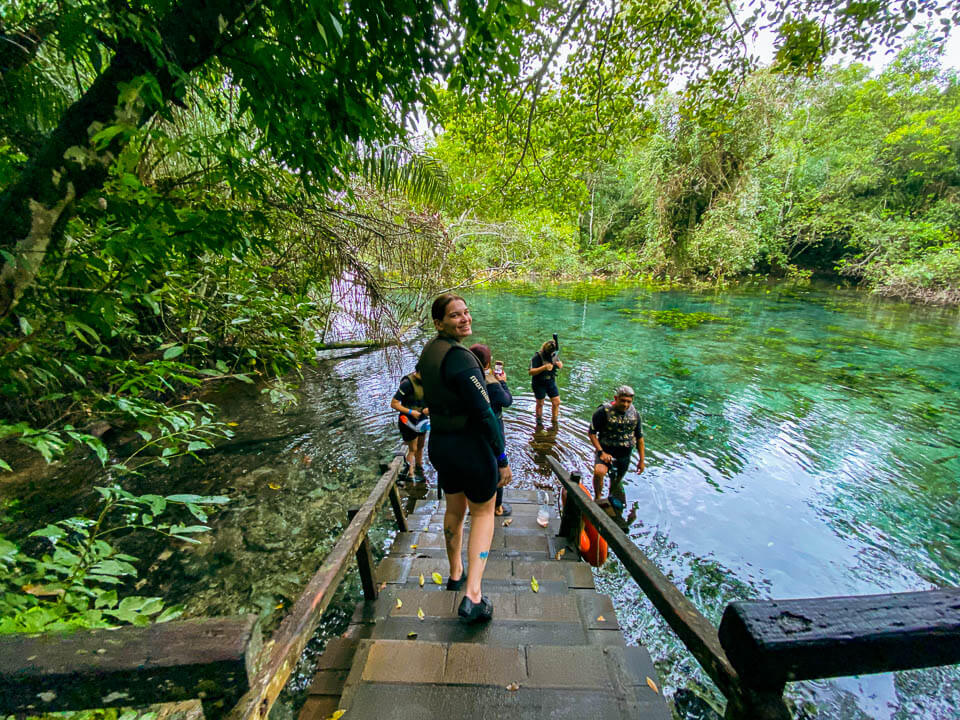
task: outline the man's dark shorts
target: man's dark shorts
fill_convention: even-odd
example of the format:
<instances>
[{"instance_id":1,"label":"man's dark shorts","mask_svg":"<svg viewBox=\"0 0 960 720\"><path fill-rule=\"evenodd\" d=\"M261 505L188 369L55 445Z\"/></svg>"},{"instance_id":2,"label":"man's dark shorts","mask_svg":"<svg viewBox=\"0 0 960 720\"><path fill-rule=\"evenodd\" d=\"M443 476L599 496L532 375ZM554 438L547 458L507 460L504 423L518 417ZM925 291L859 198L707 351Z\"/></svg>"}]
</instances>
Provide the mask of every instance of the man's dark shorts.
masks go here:
<instances>
[{"instance_id":1,"label":"man's dark shorts","mask_svg":"<svg viewBox=\"0 0 960 720\"><path fill-rule=\"evenodd\" d=\"M621 483L629 471L632 451L620 457L613 456L612 463L608 464L600 460L602 452L595 452L595 464L603 465L609 469L612 466L616 475L616 481Z\"/></svg>"},{"instance_id":2,"label":"man's dark shorts","mask_svg":"<svg viewBox=\"0 0 960 720\"><path fill-rule=\"evenodd\" d=\"M409 425L398 419L398 425L401 436L404 442L408 443L418 437L422 437L426 433L418 433L410 429Z\"/></svg>"},{"instance_id":3,"label":"man's dark shorts","mask_svg":"<svg viewBox=\"0 0 960 720\"><path fill-rule=\"evenodd\" d=\"M553 398L558 397L559 393L557 385L555 380L551 380L544 382L536 382L532 383L532 387L536 400L542 400L546 397Z\"/></svg>"}]
</instances>

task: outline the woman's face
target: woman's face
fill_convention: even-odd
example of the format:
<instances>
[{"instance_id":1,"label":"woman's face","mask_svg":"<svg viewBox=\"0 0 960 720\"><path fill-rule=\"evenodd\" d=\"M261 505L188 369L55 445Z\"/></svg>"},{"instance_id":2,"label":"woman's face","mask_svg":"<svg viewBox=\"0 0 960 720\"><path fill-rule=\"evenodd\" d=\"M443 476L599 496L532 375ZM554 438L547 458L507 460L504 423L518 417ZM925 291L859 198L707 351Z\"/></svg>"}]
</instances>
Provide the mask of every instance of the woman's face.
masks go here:
<instances>
[{"instance_id":1,"label":"woman's face","mask_svg":"<svg viewBox=\"0 0 960 720\"><path fill-rule=\"evenodd\" d=\"M438 331L458 339L462 339L471 335L471 327L472 319L468 309L464 301L460 300L453 300L446 305L444 317L440 320L434 320L435 326Z\"/></svg>"}]
</instances>

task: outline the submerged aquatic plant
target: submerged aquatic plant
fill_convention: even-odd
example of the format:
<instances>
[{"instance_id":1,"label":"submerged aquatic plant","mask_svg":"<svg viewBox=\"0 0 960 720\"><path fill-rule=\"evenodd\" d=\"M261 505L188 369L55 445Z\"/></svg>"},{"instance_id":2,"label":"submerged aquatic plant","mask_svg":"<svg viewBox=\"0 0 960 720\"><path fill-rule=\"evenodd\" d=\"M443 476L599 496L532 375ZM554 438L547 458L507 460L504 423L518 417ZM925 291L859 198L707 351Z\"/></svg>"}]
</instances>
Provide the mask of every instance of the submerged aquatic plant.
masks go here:
<instances>
[{"instance_id":1,"label":"submerged aquatic plant","mask_svg":"<svg viewBox=\"0 0 960 720\"><path fill-rule=\"evenodd\" d=\"M675 309L667 310L644 310L640 312L648 321L658 325L668 326L676 330L683 330L698 326L704 323L725 323L728 319L724 317L705 312L685 312Z\"/></svg>"}]
</instances>

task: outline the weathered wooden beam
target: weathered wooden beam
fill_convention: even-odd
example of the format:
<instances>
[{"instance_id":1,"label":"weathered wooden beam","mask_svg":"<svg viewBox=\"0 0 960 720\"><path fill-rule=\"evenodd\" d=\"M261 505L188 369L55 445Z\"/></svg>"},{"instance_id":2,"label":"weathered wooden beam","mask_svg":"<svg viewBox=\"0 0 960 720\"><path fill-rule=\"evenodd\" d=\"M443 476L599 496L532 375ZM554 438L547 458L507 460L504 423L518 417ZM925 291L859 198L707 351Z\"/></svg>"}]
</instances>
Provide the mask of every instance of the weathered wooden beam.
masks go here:
<instances>
[{"instance_id":1,"label":"weathered wooden beam","mask_svg":"<svg viewBox=\"0 0 960 720\"><path fill-rule=\"evenodd\" d=\"M574 548L578 547L580 535L583 526L582 515L575 499L572 495L568 494L564 497L563 507L561 511L560 526L558 531L558 535L565 538ZM569 474L570 483L579 485L580 481L580 477L579 473L573 472Z\"/></svg>"},{"instance_id":2,"label":"weathered wooden beam","mask_svg":"<svg viewBox=\"0 0 960 720\"><path fill-rule=\"evenodd\" d=\"M0 714L20 714L39 715L47 712L162 703L201 698L206 718L215 718L228 711L250 686L254 661L261 648L261 637L256 615L234 617L209 618L157 624L145 627L127 626L115 629L94 629L63 633L23 634L0 636Z\"/></svg>"},{"instance_id":3,"label":"weathered wooden beam","mask_svg":"<svg viewBox=\"0 0 960 720\"><path fill-rule=\"evenodd\" d=\"M376 600L378 596L375 573L375 567L368 535L366 532L355 554L365 600L370 601ZM348 513L348 519L352 521L359 512L359 508L349 508Z\"/></svg>"},{"instance_id":4,"label":"weathered wooden beam","mask_svg":"<svg viewBox=\"0 0 960 720\"><path fill-rule=\"evenodd\" d=\"M231 720L265 720L274 702L282 690L295 667L304 648L313 635L321 618L374 520L377 512L395 483L402 459L398 457L393 460L317 572L311 579L289 613L270 639L258 664L257 676L252 686L227 716Z\"/></svg>"},{"instance_id":5,"label":"weathered wooden beam","mask_svg":"<svg viewBox=\"0 0 960 720\"><path fill-rule=\"evenodd\" d=\"M408 524L398 487L394 484L391 488L389 497L399 532L408 532Z\"/></svg>"},{"instance_id":6,"label":"weathered wooden beam","mask_svg":"<svg viewBox=\"0 0 960 720\"><path fill-rule=\"evenodd\" d=\"M960 663L960 587L928 591L849 597L835 597L731 603L725 610L719 632L720 641L744 682L758 687L773 686L789 681L864 674Z\"/></svg>"}]
</instances>

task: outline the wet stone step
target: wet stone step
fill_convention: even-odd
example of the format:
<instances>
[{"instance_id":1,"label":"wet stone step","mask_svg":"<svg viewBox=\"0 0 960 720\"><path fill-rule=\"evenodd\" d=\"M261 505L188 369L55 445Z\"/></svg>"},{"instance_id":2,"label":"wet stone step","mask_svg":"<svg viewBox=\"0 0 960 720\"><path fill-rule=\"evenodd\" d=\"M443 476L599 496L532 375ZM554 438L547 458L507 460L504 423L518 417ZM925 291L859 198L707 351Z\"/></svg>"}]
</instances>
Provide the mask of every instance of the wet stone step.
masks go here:
<instances>
[{"instance_id":1,"label":"wet stone step","mask_svg":"<svg viewBox=\"0 0 960 720\"><path fill-rule=\"evenodd\" d=\"M557 562L550 558L542 560L532 560L494 557L488 561L484 573L483 582L485 590L489 582L508 581L512 584L529 584L532 578L536 578L543 593L551 583L558 583L568 588L595 588L591 566L581 562ZM389 585L414 583L418 582L420 573L424 575L425 583L432 583L432 573L439 572L445 584L449 569L446 557L428 557L403 556L385 558L376 569L377 582Z\"/></svg>"},{"instance_id":2,"label":"wet stone step","mask_svg":"<svg viewBox=\"0 0 960 720\"><path fill-rule=\"evenodd\" d=\"M637 717L664 720L670 717L665 704L646 679L658 683L647 654L640 648L520 645L506 646L402 640L363 640L344 690L341 707L359 717L441 717L440 712L454 713L445 717L485 717L489 708L503 714L494 717ZM566 715L569 706L552 702L558 696L564 696L584 715ZM465 688L489 688L489 693L464 693ZM374 697L385 703L372 716ZM458 700L456 711L449 703L450 698ZM515 682L519 690L506 689ZM421 715L409 715L412 710L419 710Z\"/></svg>"}]
</instances>

